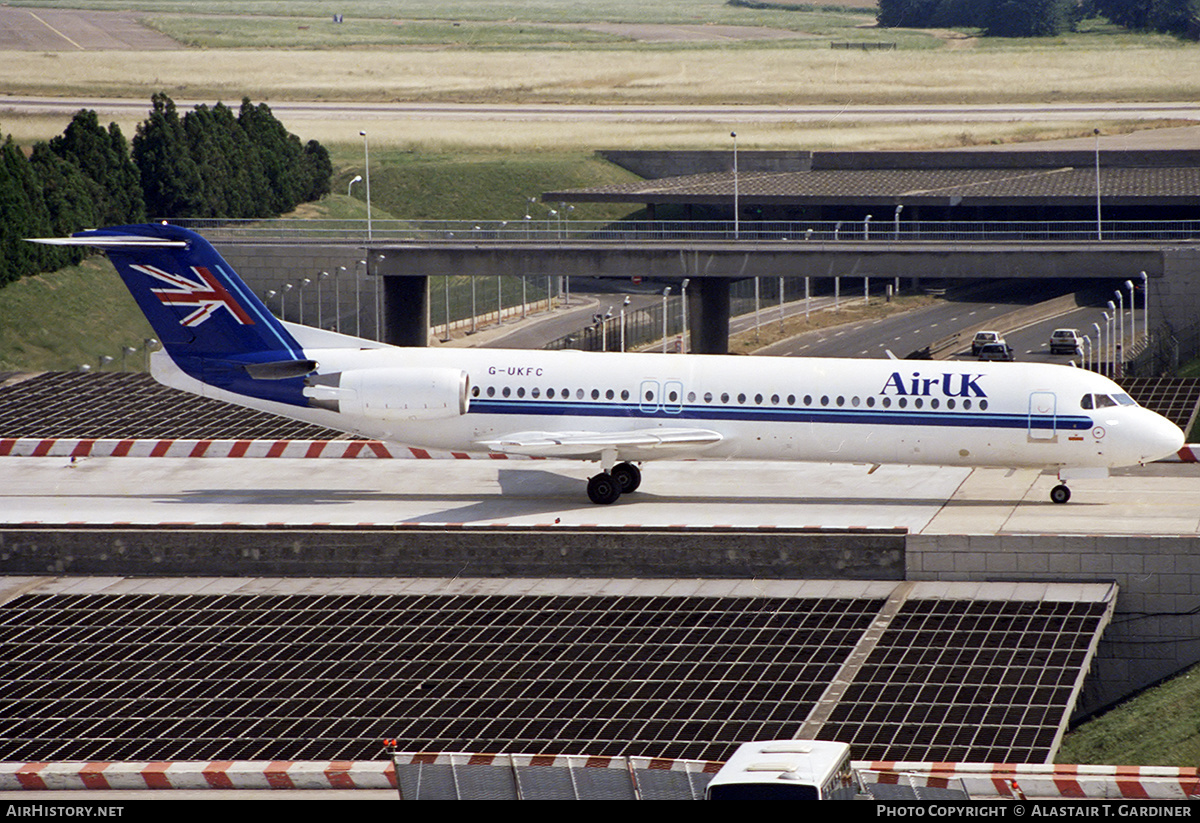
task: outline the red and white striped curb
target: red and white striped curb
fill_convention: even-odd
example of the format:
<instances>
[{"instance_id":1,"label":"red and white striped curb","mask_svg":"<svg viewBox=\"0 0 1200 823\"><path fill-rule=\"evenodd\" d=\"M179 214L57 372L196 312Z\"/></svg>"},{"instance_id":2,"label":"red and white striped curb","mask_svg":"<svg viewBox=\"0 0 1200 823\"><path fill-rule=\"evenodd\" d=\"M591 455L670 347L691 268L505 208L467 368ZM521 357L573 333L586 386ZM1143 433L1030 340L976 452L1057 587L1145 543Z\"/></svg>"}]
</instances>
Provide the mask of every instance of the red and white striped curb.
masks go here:
<instances>
[{"instance_id":1,"label":"red and white striped curb","mask_svg":"<svg viewBox=\"0 0 1200 823\"><path fill-rule=\"evenodd\" d=\"M1130 766L1041 765L969 763L857 762L852 765L864 778L874 782L894 784L913 777L923 781L921 785L943 787L961 782L972 798L993 797L1017 799L1033 798L1114 799L1183 799L1200 795L1200 771L1194 768Z\"/></svg>"},{"instance_id":2,"label":"red and white striped curb","mask_svg":"<svg viewBox=\"0 0 1200 823\"><path fill-rule=\"evenodd\" d=\"M166 762L0 763L0 791L41 790L140 790L203 789L250 790L295 789L396 789L395 769L391 761L268 762L262 761L222 761L218 762ZM1200 795L1200 774L1196 768L893 762L854 762L853 767L870 783L895 784L904 783L943 788L961 783L973 798L1182 799ZM565 755L423 754L397 753L398 764L483 765L661 770L716 773L721 762L642 758L570 756Z\"/></svg>"},{"instance_id":3,"label":"red and white striped curb","mask_svg":"<svg viewBox=\"0 0 1200 823\"><path fill-rule=\"evenodd\" d=\"M1193 463L1200 462L1200 444L1186 444L1173 456L1157 462L1178 462Z\"/></svg>"},{"instance_id":4,"label":"red and white striped curb","mask_svg":"<svg viewBox=\"0 0 1200 823\"><path fill-rule=\"evenodd\" d=\"M0 791L21 790L137 790L224 789L247 790L292 789L396 789L394 766L390 761L271 762L257 761L226 761L222 762L138 762L38 763L0 763Z\"/></svg>"},{"instance_id":5,"label":"red and white striped curb","mask_svg":"<svg viewBox=\"0 0 1200 823\"><path fill-rule=\"evenodd\" d=\"M106 439L8 438L0 440L0 457L54 457L73 458L96 457L247 458L412 459L536 459L498 453L475 453L429 450L376 441L354 440L278 440Z\"/></svg>"}]
</instances>

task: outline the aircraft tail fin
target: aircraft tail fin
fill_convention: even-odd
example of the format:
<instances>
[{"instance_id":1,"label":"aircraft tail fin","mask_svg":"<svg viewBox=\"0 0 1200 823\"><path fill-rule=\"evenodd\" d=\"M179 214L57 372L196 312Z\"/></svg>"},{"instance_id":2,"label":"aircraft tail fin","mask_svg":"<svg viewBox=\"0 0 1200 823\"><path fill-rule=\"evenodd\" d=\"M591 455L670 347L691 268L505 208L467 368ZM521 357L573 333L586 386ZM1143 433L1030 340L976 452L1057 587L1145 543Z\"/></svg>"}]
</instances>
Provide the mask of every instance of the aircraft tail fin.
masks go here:
<instances>
[{"instance_id":1,"label":"aircraft tail fin","mask_svg":"<svg viewBox=\"0 0 1200 823\"><path fill-rule=\"evenodd\" d=\"M139 224L79 232L68 238L39 239L34 242L98 247L105 252L154 329L168 355L182 371L206 384L244 395L298 405L308 405L301 393L303 378L318 367L284 325L276 319L206 239L187 229L165 224Z\"/></svg>"}]
</instances>

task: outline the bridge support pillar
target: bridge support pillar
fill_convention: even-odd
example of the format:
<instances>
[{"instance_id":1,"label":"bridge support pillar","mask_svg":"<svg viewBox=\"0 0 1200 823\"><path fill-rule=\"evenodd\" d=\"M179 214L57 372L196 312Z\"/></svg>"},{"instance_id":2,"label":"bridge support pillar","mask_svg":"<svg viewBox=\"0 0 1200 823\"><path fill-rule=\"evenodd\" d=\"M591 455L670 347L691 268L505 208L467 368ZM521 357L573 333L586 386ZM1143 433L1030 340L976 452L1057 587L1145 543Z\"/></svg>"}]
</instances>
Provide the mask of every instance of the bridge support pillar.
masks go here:
<instances>
[{"instance_id":1,"label":"bridge support pillar","mask_svg":"<svg viewBox=\"0 0 1200 823\"><path fill-rule=\"evenodd\" d=\"M428 276L405 275L401 276L383 277L383 300L381 311L383 318L383 333L381 341L392 345L410 347L427 346L429 334L429 291Z\"/></svg>"},{"instance_id":2,"label":"bridge support pillar","mask_svg":"<svg viewBox=\"0 0 1200 823\"><path fill-rule=\"evenodd\" d=\"M693 278L688 290L689 336L689 351L702 354L726 354L729 349L730 280L723 278Z\"/></svg>"}]
</instances>

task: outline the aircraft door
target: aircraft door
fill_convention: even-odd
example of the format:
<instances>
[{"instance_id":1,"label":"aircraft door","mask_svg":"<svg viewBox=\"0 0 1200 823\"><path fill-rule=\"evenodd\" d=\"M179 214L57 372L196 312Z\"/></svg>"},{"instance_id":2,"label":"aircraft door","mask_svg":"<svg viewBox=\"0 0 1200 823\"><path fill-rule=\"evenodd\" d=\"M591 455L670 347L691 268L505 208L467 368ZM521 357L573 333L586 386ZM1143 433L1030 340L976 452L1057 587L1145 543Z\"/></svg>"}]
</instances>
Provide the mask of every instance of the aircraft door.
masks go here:
<instances>
[{"instance_id":1,"label":"aircraft door","mask_svg":"<svg viewBox=\"0 0 1200 823\"><path fill-rule=\"evenodd\" d=\"M658 381L650 380L643 380L641 384L639 396L639 408L643 413L652 414L657 411L661 407L660 388Z\"/></svg>"},{"instance_id":2,"label":"aircraft door","mask_svg":"<svg viewBox=\"0 0 1200 823\"><path fill-rule=\"evenodd\" d=\"M683 386L681 381L675 380L669 380L664 383L662 402L664 410L669 414L678 414L682 411L683 399Z\"/></svg>"},{"instance_id":3,"label":"aircraft door","mask_svg":"<svg viewBox=\"0 0 1200 823\"><path fill-rule=\"evenodd\" d=\"M1030 440L1053 441L1057 438L1056 423L1056 395L1052 392L1039 391L1030 393L1029 402L1028 435Z\"/></svg>"}]
</instances>

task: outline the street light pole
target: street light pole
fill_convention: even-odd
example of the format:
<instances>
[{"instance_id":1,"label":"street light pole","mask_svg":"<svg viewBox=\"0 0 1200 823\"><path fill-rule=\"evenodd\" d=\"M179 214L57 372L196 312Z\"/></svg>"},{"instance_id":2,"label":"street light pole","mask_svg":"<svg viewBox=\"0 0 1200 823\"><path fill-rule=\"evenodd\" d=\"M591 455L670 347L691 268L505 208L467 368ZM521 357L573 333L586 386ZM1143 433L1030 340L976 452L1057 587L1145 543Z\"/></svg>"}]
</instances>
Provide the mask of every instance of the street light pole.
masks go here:
<instances>
[{"instance_id":1,"label":"street light pole","mask_svg":"<svg viewBox=\"0 0 1200 823\"><path fill-rule=\"evenodd\" d=\"M731 137L733 141L733 172L734 194L734 234L735 240L740 238L739 190L738 169L737 142L737 137L736 132L731 132Z\"/></svg>"},{"instance_id":2,"label":"street light pole","mask_svg":"<svg viewBox=\"0 0 1200 823\"><path fill-rule=\"evenodd\" d=\"M689 278L683 278L681 285L682 315L682 326L681 353L688 353L688 329L687 306L687 289L689 282Z\"/></svg>"},{"instance_id":3,"label":"street light pole","mask_svg":"<svg viewBox=\"0 0 1200 823\"><path fill-rule=\"evenodd\" d=\"M662 294L663 339L662 340L662 353L667 353L668 321L667 307L668 305L668 297L672 288L668 286L663 289Z\"/></svg>"},{"instance_id":4,"label":"street light pole","mask_svg":"<svg viewBox=\"0 0 1200 823\"><path fill-rule=\"evenodd\" d=\"M369 156L369 142L366 130L360 130L360 134L363 138L364 142L365 185L366 191L367 219L367 237L369 243L372 239L371 202L370 185Z\"/></svg>"}]
</instances>

